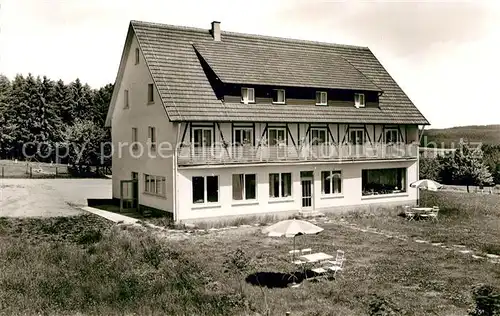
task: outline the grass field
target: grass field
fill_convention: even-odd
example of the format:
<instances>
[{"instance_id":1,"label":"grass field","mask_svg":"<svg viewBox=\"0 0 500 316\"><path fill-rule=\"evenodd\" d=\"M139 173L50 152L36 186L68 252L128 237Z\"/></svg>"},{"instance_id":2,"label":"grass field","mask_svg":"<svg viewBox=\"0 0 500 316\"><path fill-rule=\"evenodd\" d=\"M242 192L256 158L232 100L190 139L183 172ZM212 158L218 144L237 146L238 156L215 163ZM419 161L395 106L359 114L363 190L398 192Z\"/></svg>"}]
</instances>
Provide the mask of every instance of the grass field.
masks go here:
<instances>
[{"instance_id":1,"label":"grass field","mask_svg":"<svg viewBox=\"0 0 500 316\"><path fill-rule=\"evenodd\" d=\"M61 178L69 177L67 165L61 164L56 164L33 162L20 161L4 160L0 160L0 178L4 177L5 178L52 178L56 177Z\"/></svg>"},{"instance_id":2,"label":"grass field","mask_svg":"<svg viewBox=\"0 0 500 316\"><path fill-rule=\"evenodd\" d=\"M500 284L500 265L484 260L477 260L468 255L425 244L361 232L337 223L348 222L436 242L456 243L481 252L499 253L497 246L500 236L500 200L498 196L487 196L448 192L423 194L423 203L441 206L440 222L407 221L398 215L398 210L377 210L372 213L354 213L332 218L335 222L319 224L325 229L320 235L297 237L298 247L312 247L314 251L333 253L338 249L346 251L345 269L336 280L317 282L304 281L299 288L288 288L288 273L296 272L287 254L293 245L291 239L266 237L261 234L260 227L249 226L226 230L191 233L187 239L171 239L167 233L156 234L154 230L111 226L89 215L60 219L40 220L0 219L0 314L82 314L225 315L293 315L368 315L381 304L395 313L371 315L466 315L472 304L471 287L479 283ZM228 267L228 260L240 266L242 271Z\"/></svg>"}]
</instances>

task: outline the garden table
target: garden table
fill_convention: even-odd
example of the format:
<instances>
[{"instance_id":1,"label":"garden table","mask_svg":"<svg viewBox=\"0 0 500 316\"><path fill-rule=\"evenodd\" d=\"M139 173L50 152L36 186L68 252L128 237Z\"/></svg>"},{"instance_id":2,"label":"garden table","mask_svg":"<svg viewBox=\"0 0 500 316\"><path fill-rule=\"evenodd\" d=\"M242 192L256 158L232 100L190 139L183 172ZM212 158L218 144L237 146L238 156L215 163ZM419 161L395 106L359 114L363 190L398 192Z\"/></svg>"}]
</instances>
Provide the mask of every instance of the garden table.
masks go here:
<instances>
[{"instance_id":1,"label":"garden table","mask_svg":"<svg viewBox=\"0 0 500 316\"><path fill-rule=\"evenodd\" d=\"M334 258L334 256L321 252L317 253L314 253L306 255L300 256L299 259L301 259L307 262L308 263L313 263L323 261L330 260Z\"/></svg>"}]
</instances>

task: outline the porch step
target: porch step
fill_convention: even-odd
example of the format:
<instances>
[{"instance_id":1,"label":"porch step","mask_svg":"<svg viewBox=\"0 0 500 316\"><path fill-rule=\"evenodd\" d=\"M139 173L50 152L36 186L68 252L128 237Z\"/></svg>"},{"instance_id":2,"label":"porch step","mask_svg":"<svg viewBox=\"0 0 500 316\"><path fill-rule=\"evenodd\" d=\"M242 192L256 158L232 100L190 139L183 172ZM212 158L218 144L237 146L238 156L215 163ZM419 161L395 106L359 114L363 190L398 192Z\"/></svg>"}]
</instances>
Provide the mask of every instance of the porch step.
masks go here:
<instances>
[{"instance_id":1,"label":"porch step","mask_svg":"<svg viewBox=\"0 0 500 316\"><path fill-rule=\"evenodd\" d=\"M317 217L321 217L325 216L325 214L315 210L305 211L300 210L298 215L300 216L298 217L306 218Z\"/></svg>"}]
</instances>

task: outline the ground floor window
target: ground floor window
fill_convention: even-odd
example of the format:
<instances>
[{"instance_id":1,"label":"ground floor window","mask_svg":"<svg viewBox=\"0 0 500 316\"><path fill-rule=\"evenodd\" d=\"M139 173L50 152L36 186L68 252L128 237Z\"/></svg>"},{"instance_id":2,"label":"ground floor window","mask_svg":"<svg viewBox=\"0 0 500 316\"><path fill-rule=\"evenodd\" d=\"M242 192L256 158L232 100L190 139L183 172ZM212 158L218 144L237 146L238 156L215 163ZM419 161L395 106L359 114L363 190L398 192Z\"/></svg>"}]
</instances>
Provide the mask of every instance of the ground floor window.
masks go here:
<instances>
[{"instance_id":1,"label":"ground floor window","mask_svg":"<svg viewBox=\"0 0 500 316\"><path fill-rule=\"evenodd\" d=\"M406 192L406 168L392 168L390 169L376 169L362 170L362 195L369 195L388 194Z\"/></svg>"},{"instance_id":2,"label":"ground floor window","mask_svg":"<svg viewBox=\"0 0 500 316\"><path fill-rule=\"evenodd\" d=\"M161 196L165 196L166 194L165 182L166 183L165 177L145 174L144 177L144 191L147 193Z\"/></svg>"},{"instance_id":3,"label":"ground floor window","mask_svg":"<svg viewBox=\"0 0 500 316\"><path fill-rule=\"evenodd\" d=\"M233 174L232 178L232 182L233 200L250 200L256 198L256 174Z\"/></svg>"},{"instance_id":4,"label":"ground floor window","mask_svg":"<svg viewBox=\"0 0 500 316\"><path fill-rule=\"evenodd\" d=\"M342 176L341 171L322 171L321 173L322 185L322 194L338 194L342 193Z\"/></svg>"},{"instance_id":5,"label":"ground floor window","mask_svg":"<svg viewBox=\"0 0 500 316\"><path fill-rule=\"evenodd\" d=\"M269 176L269 195L271 198L290 197L291 195L291 173L270 173Z\"/></svg>"},{"instance_id":6,"label":"ground floor window","mask_svg":"<svg viewBox=\"0 0 500 316\"><path fill-rule=\"evenodd\" d=\"M219 185L218 176L199 176L195 177L192 177L192 200L194 204L207 203L211 203L218 202L219 194Z\"/></svg>"}]
</instances>

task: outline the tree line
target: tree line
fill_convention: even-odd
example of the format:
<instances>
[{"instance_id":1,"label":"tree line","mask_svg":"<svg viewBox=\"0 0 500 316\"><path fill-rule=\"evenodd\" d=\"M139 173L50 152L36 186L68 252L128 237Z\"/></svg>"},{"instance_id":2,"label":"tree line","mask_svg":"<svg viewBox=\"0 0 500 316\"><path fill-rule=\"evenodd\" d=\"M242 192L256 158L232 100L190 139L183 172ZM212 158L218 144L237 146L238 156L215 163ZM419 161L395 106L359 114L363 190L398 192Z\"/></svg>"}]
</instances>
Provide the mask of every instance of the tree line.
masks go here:
<instances>
[{"instance_id":1,"label":"tree line","mask_svg":"<svg viewBox=\"0 0 500 316\"><path fill-rule=\"evenodd\" d=\"M11 80L5 76L0 74L0 159L36 160L42 162L54 162L58 157L62 157L62 163L70 163L76 165L100 165L100 156L96 157L95 153L85 152L78 162L71 151L66 155L61 152L63 147L74 141L78 147L89 141L110 141L110 133L104 126L108 108L113 90L112 83L95 89L77 79L67 84L60 80L55 81L45 76L17 75Z\"/></svg>"},{"instance_id":2,"label":"tree line","mask_svg":"<svg viewBox=\"0 0 500 316\"><path fill-rule=\"evenodd\" d=\"M495 184L500 184L500 145L485 145L475 148L466 142L461 142L455 152L433 158L420 158L419 171L419 175L420 179L431 179L449 185L466 185L469 192L469 186L489 186Z\"/></svg>"}]
</instances>

